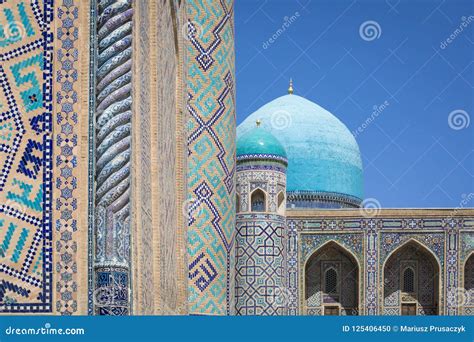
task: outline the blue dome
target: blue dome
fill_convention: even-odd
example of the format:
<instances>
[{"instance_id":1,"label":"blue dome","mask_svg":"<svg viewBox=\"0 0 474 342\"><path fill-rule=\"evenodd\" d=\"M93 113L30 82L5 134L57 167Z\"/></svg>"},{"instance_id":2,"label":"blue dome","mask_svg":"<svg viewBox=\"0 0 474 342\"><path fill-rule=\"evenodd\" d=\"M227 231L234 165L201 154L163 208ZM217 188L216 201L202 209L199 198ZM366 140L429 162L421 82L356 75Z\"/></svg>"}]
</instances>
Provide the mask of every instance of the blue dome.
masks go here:
<instances>
[{"instance_id":1,"label":"blue dome","mask_svg":"<svg viewBox=\"0 0 474 342\"><path fill-rule=\"evenodd\" d=\"M238 126L237 131L238 136L243 138L247 132L254 129L256 120L262 120L261 127L273 133L283 145L287 153L288 162L287 177L287 191L305 192L332 193L346 195L360 199L363 199L363 184L362 163L358 145L354 137L345 125L331 113L314 103L300 96L290 94L278 98L268 103L249 116Z\"/></svg>"},{"instance_id":2,"label":"blue dome","mask_svg":"<svg viewBox=\"0 0 474 342\"><path fill-rule=\"evenodd\" d=\"M269 156L273 156L282 157L286 159L287 155L285 150L282 144L268 131L262 127L256 126L254 121L253 128L238 138L237 143L237 158L244 155L248 156L253 155Z\"/></svg>"}]
</instances>

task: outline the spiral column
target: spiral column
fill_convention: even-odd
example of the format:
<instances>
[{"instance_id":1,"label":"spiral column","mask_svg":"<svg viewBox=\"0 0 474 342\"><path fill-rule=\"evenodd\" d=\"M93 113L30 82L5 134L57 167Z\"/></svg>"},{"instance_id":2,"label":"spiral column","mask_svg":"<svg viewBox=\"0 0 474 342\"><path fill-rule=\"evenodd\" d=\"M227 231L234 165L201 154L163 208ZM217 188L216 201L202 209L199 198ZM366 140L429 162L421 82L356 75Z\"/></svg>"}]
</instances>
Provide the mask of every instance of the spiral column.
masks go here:
<instances>
[{"instance_id":1,"label":"spiral column","mask_svg":"<svg viewBox=\"0 0 474 342\"><path fill-rule=\"evenodd\" d=\"M97 35L97 50L95 76L96 99L95 126L95 234L94 276L94 292L93 297L94 313L100 315L128 315L130 310L130 189L132 94L132 19L133 15L132 0L102 0L98 2Z\"/></svg>"}]
</instances>

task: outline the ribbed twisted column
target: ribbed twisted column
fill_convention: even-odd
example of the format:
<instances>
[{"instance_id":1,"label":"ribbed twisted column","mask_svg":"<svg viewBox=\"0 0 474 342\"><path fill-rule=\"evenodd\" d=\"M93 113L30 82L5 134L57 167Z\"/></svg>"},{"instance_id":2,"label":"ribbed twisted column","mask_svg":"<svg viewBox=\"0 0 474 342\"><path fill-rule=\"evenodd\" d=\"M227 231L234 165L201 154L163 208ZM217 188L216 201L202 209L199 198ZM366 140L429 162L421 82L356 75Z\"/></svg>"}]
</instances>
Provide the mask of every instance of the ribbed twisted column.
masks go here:
<instances>
[{"instance_id":1,"label":"ribbed twisted column","mask_svg":"<svg viewBox=\"0 0 474 342\"><path fill-rule=\"evenodd\" d=\"M130 306L129 300L130 242L130 179L131 142L132 66L132 0L103 0L98 3L97 41L98 53L96 64L96 149L95 167L96 189L95 255L94 259L95 279L94 305L96 315L128 315Z\"/></svg>"}]
</instances>

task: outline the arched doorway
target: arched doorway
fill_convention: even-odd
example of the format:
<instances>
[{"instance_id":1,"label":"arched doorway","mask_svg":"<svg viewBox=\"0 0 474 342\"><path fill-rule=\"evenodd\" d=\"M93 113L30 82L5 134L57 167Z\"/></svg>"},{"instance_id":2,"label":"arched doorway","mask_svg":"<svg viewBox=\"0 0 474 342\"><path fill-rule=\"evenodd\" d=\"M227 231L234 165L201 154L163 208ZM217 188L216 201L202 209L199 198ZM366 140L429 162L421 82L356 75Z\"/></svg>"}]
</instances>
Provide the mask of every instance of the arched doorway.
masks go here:
<instances>
[{"instance_id":1,"label":"arched doorway","mask_svg":"<svg viewBox=\"0 0 474 342\"><path fill-rule=\"evenodd\" d=\"M412 240L396 249L387 260L384 267L384 287L383 292L384 310L383 314L396 315L437 315L439 312L439 265L433 254L420 244Z\"/></svg>"},{"instance_id":2,"label":"arched doorway","mask_svg":"<svg viewBox=\"0 0 474 342\"><path fill-rule=\"evenodd\" d=\"M464 288L466 292L462 299L466 302L463 303L463 313L466 315L474 315L474 253L469 256L470 257L466 260L464 268Z\"/></svg>"},{"instance_id":3,"label":"arched doorway","mask_svg":"<svg viewBox=\"0 0 474 342\"><path fill-rule=\"evenodd\" d=\"M313 253L307 261L305 268L305 313L313 315L358 315L359 311L359 267L357 262L353 255L340 245L331 241Z\"/></svg>"}]
</instances>

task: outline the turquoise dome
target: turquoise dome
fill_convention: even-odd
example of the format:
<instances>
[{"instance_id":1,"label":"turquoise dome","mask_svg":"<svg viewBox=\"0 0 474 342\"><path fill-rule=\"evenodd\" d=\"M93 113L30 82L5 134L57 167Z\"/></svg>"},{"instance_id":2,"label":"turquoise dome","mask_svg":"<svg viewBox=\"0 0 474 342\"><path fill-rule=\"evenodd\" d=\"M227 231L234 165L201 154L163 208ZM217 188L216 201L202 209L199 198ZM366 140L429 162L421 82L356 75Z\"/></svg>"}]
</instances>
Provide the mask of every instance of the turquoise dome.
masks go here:
<instances>
[{"instance_id":1,"label":"turquoise dome","mask_svg":"<svg viewBox=\"0 0 474 342\"><path fill-rule=\"evenodd\" d=\"M256 126L256 125L254 120L252 129L248 130L245 134L242 134L237 141L237 157L247 155L262 155L282 157L286 159L287 155L284 147L273 134L263 127Z\"/></svg>"},{"instance_id":2,"label":"turquoise dome","mask_svg":"<svg viewBox=\"0 0 474 342\"><path fill-rule=\"evenodd\" d=\"M287 177L287 191L329 193L340 194L363 199L363 177L361 156L357 142L346 126L332 114L318 105L300 96L290 94L278 98L265 105L249 116L238 126L237 131L239 141L246 136L248 132L254 130L256 120L262 120L261 127L270 132L280 141L287 153L288 162Z\"/></svg>"}]
</instances>

